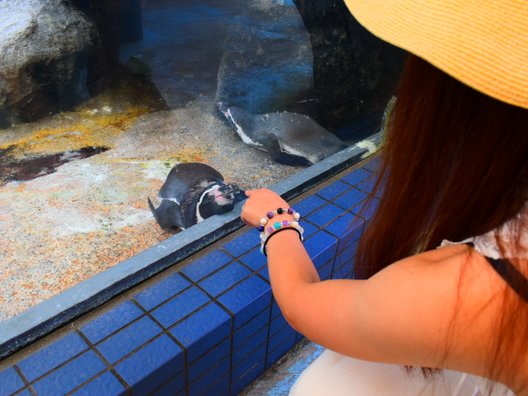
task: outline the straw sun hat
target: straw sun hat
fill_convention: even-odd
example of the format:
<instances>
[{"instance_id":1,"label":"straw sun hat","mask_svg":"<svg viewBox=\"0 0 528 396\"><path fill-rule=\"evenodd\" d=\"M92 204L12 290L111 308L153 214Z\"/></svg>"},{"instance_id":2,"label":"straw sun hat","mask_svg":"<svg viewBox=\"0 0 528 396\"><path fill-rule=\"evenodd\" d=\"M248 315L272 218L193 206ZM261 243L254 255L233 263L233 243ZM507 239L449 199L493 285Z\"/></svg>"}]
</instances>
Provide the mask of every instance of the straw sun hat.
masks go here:
<instances>
[{"instance_id":1,"label":"straw sun hat","mask_svg":"<svg viewBox=\"0 0 528 396\"><path fill-rule=\"evenodd\" d=\"M354 17L366 28L380 38L420 57L467 85L490 96L513 105L528 108L528 0L344 0Z\"/></svg>"}]
</instances>

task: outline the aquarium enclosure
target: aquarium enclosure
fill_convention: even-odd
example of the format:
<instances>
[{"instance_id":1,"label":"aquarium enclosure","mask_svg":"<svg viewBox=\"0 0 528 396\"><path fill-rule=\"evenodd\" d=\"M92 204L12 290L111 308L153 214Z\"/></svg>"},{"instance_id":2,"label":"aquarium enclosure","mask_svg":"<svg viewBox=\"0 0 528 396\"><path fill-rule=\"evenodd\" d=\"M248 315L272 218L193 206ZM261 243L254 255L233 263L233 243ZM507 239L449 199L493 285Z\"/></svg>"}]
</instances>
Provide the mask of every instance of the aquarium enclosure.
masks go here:
<instances>
[{"instance_id":1,"label":"aquarium enclosure","mask_svg":"<svg viewBox=\"0 0 528 396\"><path fill-rule=\"evenodd\" d=\"M0 1L0 286L0 321L6 321L149 248L191 229L161 228L147 202L160 206L158 194L173 165L187 163L203 163L215 169L225 180L243 190L270 186L305 170L380 131L382 120L404 62L404 53L369 34L354 20L340 0L30 0Z\"/></svg>"}]
</instances>

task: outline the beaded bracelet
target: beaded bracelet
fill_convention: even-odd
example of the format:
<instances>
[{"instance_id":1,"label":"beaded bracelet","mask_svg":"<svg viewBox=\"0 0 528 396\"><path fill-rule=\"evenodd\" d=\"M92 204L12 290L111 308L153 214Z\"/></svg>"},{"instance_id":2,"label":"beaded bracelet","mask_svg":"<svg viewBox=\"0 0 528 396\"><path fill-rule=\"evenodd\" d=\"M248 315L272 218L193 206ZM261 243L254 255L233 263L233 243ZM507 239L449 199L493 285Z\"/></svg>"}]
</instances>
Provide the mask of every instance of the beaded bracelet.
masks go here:
<instances>
[{"instance_id":1,"label":"beaded bracelet","mask_svg":"<svg viewBox=\"0 0 528 396\"><path fill-rule=\"evenodd\" d=\"M277 210L273 211L267 212L266 217L263 217L260 221L260 225L258 228L259 232L263 232L265 229L266 224L268 223L268 219L272 219L276 214L282 214L286 213L292 215L295 221L298 221L300 218L300 214L290 207L286 209L282 208L277 208Z\"/></svg>"},{"instance_id":2,"label":"beaded bracelet","mask_svg":"<svg viewBox=\"0 0 528 396\"><path fill-rule=\"evenodd\" d=\"M273 233L265 240L263 244L261 244L261 253L263 253L267 258L267 254L266 247L268 242L271 238L271 236L275 235L280 232L282 231L289 230L293 230L297 232L302 243L303 239L303 235L302 237L303 229L301 228L299 229L291 227L285 227L278 230Z\"/></svg>"},{"instance_id":3,"label":"beaded bracelet","mask_svg":"<svg viewBox=\"0 0 528 396\"><path fill-rule=\"evenodd\" d=\"M304 229L300 225L298 221L301 215L292 208L285 209L279 208L276 211L267 213L267 219L265 218L261 219L261 225L257 228L260 232L261 246L260 251L267 257L266 246L271 236L280 231L287 229L294 229L299 235L300 240L303 241L303 237ZM282 214L287 213L292 215L295 219L292 221L284 220L281 222L276 222L271 226L265 227L269 219L273 218L277 214Z\"/></svg>"}]
</instances>

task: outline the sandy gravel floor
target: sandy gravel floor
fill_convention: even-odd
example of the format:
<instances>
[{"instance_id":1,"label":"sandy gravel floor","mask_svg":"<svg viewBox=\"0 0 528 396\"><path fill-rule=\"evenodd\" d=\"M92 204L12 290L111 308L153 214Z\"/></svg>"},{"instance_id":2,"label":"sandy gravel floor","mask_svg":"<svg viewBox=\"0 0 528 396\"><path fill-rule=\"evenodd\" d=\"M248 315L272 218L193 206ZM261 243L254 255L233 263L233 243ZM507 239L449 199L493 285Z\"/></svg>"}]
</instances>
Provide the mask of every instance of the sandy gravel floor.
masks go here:
<instances>
[{"instance_id":1,"label":"sandy gravel floor","mask_svg":"<svg viewBox=\"0 0 528 396\"><path fill-rule=\"evenodd\" d=\"M102 102L88 104L78 111L60 114L38 122L0 131L0 151L9 148L9 159L13 160L58 153L66 155L83 147L108 147L107 151L83 159L73 160L58 167L55 172L26 181L11 181L0 185L0 320L4 320L169 237L155 222L148 208L146 196L155 197L172 165L178 162L203 162L213 166L222 173L227 181L235 182L245 189L271 185L301 169L272 163L267 154L247 147L216 114L212 100L203 98L182 109L152 112L145 108L130 105L117 108Z\"/></svg>"}]
</instances>

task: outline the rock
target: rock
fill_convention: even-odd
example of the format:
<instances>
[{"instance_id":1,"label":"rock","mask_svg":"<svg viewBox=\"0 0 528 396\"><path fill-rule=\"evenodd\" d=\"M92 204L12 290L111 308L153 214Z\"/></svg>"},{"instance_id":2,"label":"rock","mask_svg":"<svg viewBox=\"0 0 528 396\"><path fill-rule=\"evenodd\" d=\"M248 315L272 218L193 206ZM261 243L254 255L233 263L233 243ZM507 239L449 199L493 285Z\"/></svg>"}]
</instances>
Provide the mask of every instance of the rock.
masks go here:
<instances>
[{"instance_id":1,"label":"rock","mask_svg":"<svg viewBox=\"0 0 528 396\"><path fill-rule=\"evenodd\" d=\"M88 97L86 90L82 72L95 32L93 26L82 14L66 3L60 0L12 0L0 2L0 29L2 36L0 43L0 127L6 127L13 123L32 121L55 112L71 108Z\"/></svg>"},{"instance_id":2,"label":"rock","mask_svg":"<svg viewBox=\"0 0 528 396\"><path fill-rule=\"evenodd\" d=\"M294 0L306 27L310 33L313 57L314 91L319 104L318 113L313 115L316 120L330 130L335 132L344 127L348 136L360 130L365 137L379 129L384 109L393 92L403 66L405 55L403 51L386 43L374 36L360 25L352 16L342 1L330 0Z\"/></svg>"},{"instance_id":3,"label":"rock","mask_svg":"<svg viewBox=\"0 0 528 396\"><path fill-rule=\"evenodd\" d=\"M230 107L239 107L251 113L266 113L285 110L310 116L325 128L350 144L379 130L384 108L392 95L404 62L405 52L374 37L356 21L341 1L331 0L256 0L240 3L239 17L233 21L226 39L224 55L219 69L216 101Z\"/></svg>"},{"instance_id":4,"label":"rock","mask_svg":"<svg viewBox=\"0 0 528 396\"><path fill-rule=\"evenodd\" d=\"M97 33L94 43L94 48L87 60L87 88L91 96L95 96L119 85L120 81L128 77L127 69L122 67L119 56L122 44L139 41L143 38L142 15L139 0L69 0L95 27Z\"/></svg>"},{"instance_id":5,"label":"rock","mask_svg":"<svg viewBox=\"0 0 528 396\"><path fill-rule=\"evenodd\" d=\"M312 56L309 38L297 9L291 1L256 0L240 2L238 17L233 19L225 40L224 52L219 69L216 101L232 106L240 107L251 113L263 113L291 109L292 104L305 99L313 84L312 77Z\"/></svg>"}]
</instances>

